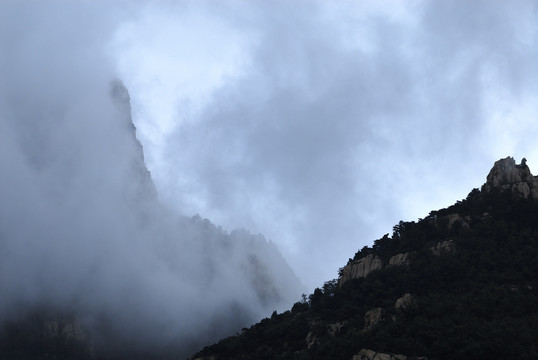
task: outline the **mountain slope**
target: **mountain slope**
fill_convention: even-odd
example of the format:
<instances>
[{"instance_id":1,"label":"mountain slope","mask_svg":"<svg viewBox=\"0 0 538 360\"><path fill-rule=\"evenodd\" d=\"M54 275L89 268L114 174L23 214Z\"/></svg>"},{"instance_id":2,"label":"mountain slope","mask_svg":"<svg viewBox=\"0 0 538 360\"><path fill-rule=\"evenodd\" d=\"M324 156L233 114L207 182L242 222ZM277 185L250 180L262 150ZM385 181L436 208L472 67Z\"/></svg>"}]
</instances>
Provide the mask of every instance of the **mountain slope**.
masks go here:
<instances>
[{"instance_id":1,"label":"mountain slope","mask_svg":"<svg viewBox=\"0 0 538 360\"><path fill-rule=\"evenodd\" d=\"M524 160L518 166L511 157L496 162L481 190L473 189L467 198L447 208L432 212L426 217L416 222L401 222L393 228L393 233L375 241L373 246L361 249L339 272L339 278L325 283L323 287L294 305L292 309L263 320L236 336L224 339L196 354L194 359L354 359L410 359L420 357L431 359L464 359L516 357L521 360L538 358L538 262L538 204L536 192L537 177L532 176Z\"/></svg>"}]
</instances>

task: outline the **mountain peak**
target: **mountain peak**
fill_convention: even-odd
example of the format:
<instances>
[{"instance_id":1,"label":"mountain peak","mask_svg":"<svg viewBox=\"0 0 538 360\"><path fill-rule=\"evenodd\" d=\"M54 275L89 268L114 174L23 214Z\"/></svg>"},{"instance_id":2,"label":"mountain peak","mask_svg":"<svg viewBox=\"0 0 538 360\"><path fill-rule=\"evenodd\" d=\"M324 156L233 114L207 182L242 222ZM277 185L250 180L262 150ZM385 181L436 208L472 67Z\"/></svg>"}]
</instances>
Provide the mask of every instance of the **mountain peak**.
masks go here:
<instances>
[{"instance_id":1,"label":"mountain peak","mask_svg":"<svg viewBox=\"0 0 538 360\"><path fill-rule=\"evenodd\" d=\"M526 164L526 158L522 159L520 164L517 165L513 157L506 157L495 162L494 165L487 176L486 182L482 187L482 191L489 192L495 189L502 191L510 191L524 198L538 198L538 176L533 176L529 168Z\"/></svg>"},{"instance_id":2,"label":"mountain peak","mask_svg":"<svg viewBox=\"0 0 538 360\"><path fill-rule=\"evenodd\" d=\"M129 137L126 143L129 147L132 156L129 179L137 179L131 184L125 184L125 187L131 189L131 194L137 202L143 199L146 201L156 201L158 196L157 191L152 179L151 174L145 163L143 147L137 136L137 130L132 119L131 102L129 92L121 80L115 79L110 84L110 94L118 111L117 116L124 124L127 130L125 134Z\"/></svg>"}]
</instances>

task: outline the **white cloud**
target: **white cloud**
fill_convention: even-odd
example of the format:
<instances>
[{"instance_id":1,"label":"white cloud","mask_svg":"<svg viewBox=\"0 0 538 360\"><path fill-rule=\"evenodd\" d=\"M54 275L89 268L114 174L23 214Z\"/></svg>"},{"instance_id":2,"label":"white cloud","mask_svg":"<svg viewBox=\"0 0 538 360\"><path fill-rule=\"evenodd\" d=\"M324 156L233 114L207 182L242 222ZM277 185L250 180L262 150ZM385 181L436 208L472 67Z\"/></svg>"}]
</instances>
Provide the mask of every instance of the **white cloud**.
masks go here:
<instances>
[{"instance_id":1,"label":"white cloud","mask_svg":"<svg viewBox=\"0 0 538 360\"><path fill-rule=\"evenodd\" d=\"M55 20L69 28L76 22L96 32L90 43L104 46L131 92L136 123L161 196L167 203L188 214L199 213L228 228L243 227L265 234L281 247L304 280L312 287L336 276L336 272L355 251L391 230L396 222L425 216L432 209L447 206L483 182L492 162L504 156L527 157L530 168L538 168L538 157L534 143L538 126L535 121L538 77L537 10L535 2L472 1L355 2L259 1L118 3L103 25L83 21L64 10ZM86 30L45 44L13 33L34 20L19 23L4 15L2 38L7 50L23 55L18 60L0 56L0 65L60 53L87 36ZM26 85L54 83L56 74L70 75L55 55L48 74L28 65L20 76ZM73 72L84 72L92 57L85 58L82 51ZM54 86L44 95L53 98L61 92Z\"/></svg>"},{"instance_id":2,"label":"white cloud","mask_svg":"<svg viewBox=\"0 0 538 360\"><path fill-rule=\"evenodd\" d=\"M162 197L182 211L202 213L227 227L243 226L262 232L279 244L299 273L313 287L336 275L336 271L357 249L386 233L401 219L412 220L466 196L471 189L481 185L493 161L509 154L527 156L532 167L534 129L532 99L536 94L536 8L532 3L474 2L288 2L270 2L230 2L224 6L209 2L177 14L149 16L153 22L165 24L188 17L204 25L183 25L196 30L195 56L184 61L195 70L184 78L209 84L202 92L209 95L192 111L192 95L179 93L172 103L154 107L156 119L160 108L170 107L160 115L177 125L162 142L155 145L161 159L154 171ZM217 73L231 72L217 81L198 68L198 63L212 65L217 57ZM132 82L138 106L151 107L151 96L145 97L140 86ZM508 112L517 117L510 130L502 129ZM171 74L170 84L183 84Z\"/></svg>"},{"instance_id":3,"label":"white cloud","mask_svg":"<svg viewBox=\"0 0 538 360\"><path fill-rule=\"evenodd\" d=\"M149 153L148 162L152 168L157 169L163 166L161 144L169 133L180 123L192 121L211 99L212 93L226 82L240 75L249 60L246 51L252 40L239 32L225 18L214 13L201 3L197 4L188 2L162 2L160 3L148 3L137 10L134 17L126 21L119 26L110 45L110 51L117 60L118 70L128 87L135 90L132 94L136 125L139 129Z\"/></svg>"},{"instance_id":4,"label":"white cloud","mask_svg":"<svg viewBox=\"0 0 538 360\"><path fill-rule=\"evenodd\" d=\"M126 14L121 12L118 4L52 2L1 2L0 10L0 43L0 62L3 76L0 86L0 196L0 321L18 314L19 307L55 306L66 312L77 311L84 325L93 330L97 349L100 335L115 346L120 337L129 341L129 348L172 344L186 355L204 342L213 341L277 309L281 310L300 298L301 286L271 242L243 231L227 232L200 218L188 218L169 211L156 202L142 162L143 156L128 115L127 95L111 84L117 74L110 60L110 45L117 25L124 23ZM122 336L112 337L102 331L101 325L117 330Z\"/></svg>"}]
</instances>

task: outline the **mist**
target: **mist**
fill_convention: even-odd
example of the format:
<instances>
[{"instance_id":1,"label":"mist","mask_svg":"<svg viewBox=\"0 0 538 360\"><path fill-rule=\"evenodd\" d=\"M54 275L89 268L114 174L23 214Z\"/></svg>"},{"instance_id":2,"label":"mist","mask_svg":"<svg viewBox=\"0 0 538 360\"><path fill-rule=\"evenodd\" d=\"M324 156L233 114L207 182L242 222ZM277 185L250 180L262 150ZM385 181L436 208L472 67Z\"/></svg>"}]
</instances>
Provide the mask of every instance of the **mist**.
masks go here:
<instances>
[{"instance_id":1,"label":"mist","mask_svg":"<svg viewBox=\"0 0 538 360\"><path fill-rule=\"evenodd\" d=\"M199 212L227 227L245 226L274 240L302 279L311 289L336 276L336 272L358 249L389 232L400 220L413 221L466 197L471 190L482 185L494 161L509 156L528 158L530 166L538 160L534 137L538 134L536 96L538 92L537 9L534 1L399 1L251 1L192 2L148 4L120 27L113 43L120 70L133 94L135 116L162 201L186 212Z\"/></svg>"},{"instance_id":2,"label":"mist","mask_svg":"<svg viewBox=\"0 0 538 360\"><path fill-rule=\"evenodd\" d=\"M526 157L530 168L537 168L538 106L538 8L533 1L338 1L208 1L74 2L48 1L3 1L0 5L0 268L0 315L8 318L16 307L49 304L70 306L90 314L105 314L117 329L125 329L131 339L181 339L182 344L213 339L296 301L303 289L293 271L310 290L337 276L337 272L358 249L389 232L401 220L411 221L455 202L483 183L493 161L507 156ZM96 326L96 315L85 320L88 327Z\"/></svg>"},{"instance_id":3,"label":"mist","mask_svg":"<svg viewBox=\"0 0 538 360\"><path fill-rule=\"evenodd\" d=\"M75 313L99 346L110 346L125 341L129 349L173 346L184 355L200 346L236 331L278 310L282 311L300 298L304 288L273 243L244 229L228 231L199 216L185 216L162 205L144 161L143 149L136 137L136 129L132 122L129 93L117 76L104 45L110 37L117 14L117 4L104 13L98 4L73 4L64 2L2 4L0 64L2 77L0 84L0 195L0 321L16 318L23 312L46 308Z\"/></svg>"}]
</instances>

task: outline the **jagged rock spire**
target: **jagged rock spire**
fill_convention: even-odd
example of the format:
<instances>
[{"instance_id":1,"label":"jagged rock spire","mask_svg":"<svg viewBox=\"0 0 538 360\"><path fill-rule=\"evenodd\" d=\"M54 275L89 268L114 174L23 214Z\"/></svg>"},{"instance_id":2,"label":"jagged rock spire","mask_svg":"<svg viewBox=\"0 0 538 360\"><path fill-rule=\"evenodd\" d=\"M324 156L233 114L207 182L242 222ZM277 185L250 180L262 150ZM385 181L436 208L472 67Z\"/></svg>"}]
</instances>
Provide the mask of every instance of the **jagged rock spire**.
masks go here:
<instances>
[{"instance_id":1,"label":"jagged rock spire","mask_svg":"<svg viewBox=\"0 0 538 360\"><path fill-rule=\"evenodd\" d=\"M529 168L526 164L526 158L522 159L521 164L517 165L513 157L506 157L495 162L487 177L486 183L482 187L482 191L489 192L493 189L498 189L502 191L511 191L515 194L524 198L538 198L538 176L533 176Z\"/></svg>"},{"instance_id":2,"label":"jagged rock spire","mask_svg":"<svg viewBox=\"0 0 538 360\"><path fill-rule=\"evenodd\" d=\"M133 157L130 172L130 176L133 180L133 184L126 184L130 189L130 197L136 201L150 201L155 202L157 199L157 192L150 173L145 163L143 148L137 137L136 128L133 122L132 117L130 97L128 90L120 79L116 79L111 82L110 87L110 94L117 108L120 121L123 121L129 132L130 138L129 142Z\"/></svg>"}]
</instances>

